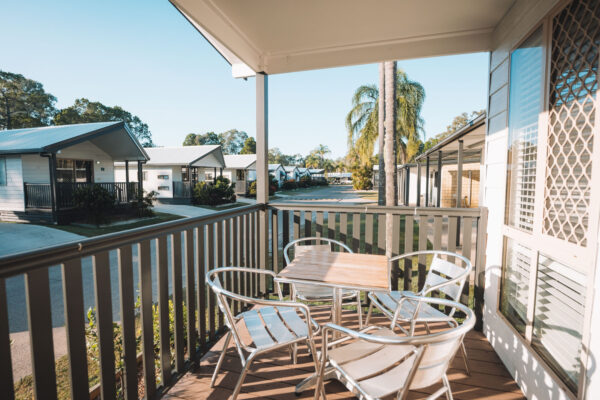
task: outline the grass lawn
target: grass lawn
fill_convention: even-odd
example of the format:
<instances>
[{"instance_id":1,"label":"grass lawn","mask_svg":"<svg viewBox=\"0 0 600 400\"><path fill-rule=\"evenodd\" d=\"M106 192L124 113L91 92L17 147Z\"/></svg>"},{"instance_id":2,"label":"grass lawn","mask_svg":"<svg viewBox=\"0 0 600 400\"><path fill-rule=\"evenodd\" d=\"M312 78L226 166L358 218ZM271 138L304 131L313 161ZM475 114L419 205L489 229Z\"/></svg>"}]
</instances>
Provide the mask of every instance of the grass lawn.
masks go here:
<instances>
[{"instance_id":1,"label":"grass lawn","mask_svg":"<svg viewBox=\"0 0 600 400\"><path fill-rule=\"evenodd\" d=\"M276 192L278 196L279 195L289 196L300 195L313 192L323 188L326 188L328 186L311 186L313 187L295 189L291 190L280 190Z\"/></svg>"},{"instance_id":2,"label":"grass lawn","mask_svg":"<svg viewBox=\"0 0 600 400\"><path fill-rule=\"evenodd\" d=\"M86 227L74 225L43 225L45 226L54 228L88 237L90 237L127 230L144 226L152 225L164 222L180 219L184 217L177 215L165 213L155 212L155 216L151 218L145 219L128 224L124 224L104 227Z\"/></svg>"},{"instance_id":3,"label":"grass lawn","mask_svg":"<svg viewBox=\"0 0 600 400\"><path fill-rule=\"evenodd\" d=\"M378 200L378 192L376 191L370 191L368 192L357 192L357 193L360 198L369 200L376 201Z\"/></svg>"},{"instance_id":4,"label":"grass lawn","mask_svg":"<svg viewBox=\"0 0 600 400\"><path fill-rule=\"evenodd\" d=\"M234 203L223 205L219 207L212 206L206 205L194 205L197 207L211 210L216 211L221 211L225 210L244 206L249 205L248 203L241 202L238 202Z\"/></svg>"}]
</instances>

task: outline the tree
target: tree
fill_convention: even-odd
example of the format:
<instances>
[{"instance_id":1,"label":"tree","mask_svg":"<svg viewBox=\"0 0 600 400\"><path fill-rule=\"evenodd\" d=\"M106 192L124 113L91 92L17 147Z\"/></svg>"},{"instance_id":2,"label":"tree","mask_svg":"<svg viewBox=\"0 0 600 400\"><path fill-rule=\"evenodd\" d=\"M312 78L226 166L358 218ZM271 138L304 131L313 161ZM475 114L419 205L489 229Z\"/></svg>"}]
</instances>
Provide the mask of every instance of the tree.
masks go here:
<instances>
[{"instance_id":1,"label":"tree","mask_svg":"<svg viewBox=\"0 0 600 400\"><path fill-rule=\"evenodd\" d=\"M256 154L256 142L254 138L252 137L248 137L245 141L243 147L240 152L240 154Z\"/></svg>"},{"instance_id":2,"label":"tree","mask_svg":"<svg viewBox=\"0 0 600 400\"><path fill-rule=\"evenodd\" d=\"M224 154L239 154L243 147L248 136L246 132L235 129L232 129L227 131L220 134L219 135L222 141L223 151Z\"/></svg>"},{"instance_id":3,"label":"tree","mask_svg":"<svg viewBox=\"0 0 600 400\"><path fill-rule=\"evenodd\" d=\"M348 146L354 150L363 164L373 156L374 145L379 133L379 111L377 106L379 102L379 89L374 85L363 85L358 88L352 98L352 108L346 118L346 124L348 131ZM420 114L425 95L424 88L417 82L410 80L405 72L399 69L396 73L395 92L396 90L395 103L397 116L396 121L396 129L398 133L395 138L395 143L398 149L395 161L402 163L409 161L406 146L406 142L419 140L423 132L423 121Z\"/></svg>"},{"instance_id":4,"label":"tree","mask_svg":"<svg viewBox=\"0 0 600 400\"><path fill-rule=\"evenodd\" d=\"M56 110L54 106L56 99L52 94L45 92L42 84L38 82L24 77L23 75L7 72L0 70L0 129L13 129L49 125Z\"/></svg>"},{"instance_id":5,"label":"tree","mask_svg":"<svg viewBox=\"0 0 600 400\"><path fill-rule=\"evenodd\" d=\"M146 147L150 147L154 146L148 125L141 120L138 116L133 115L119 106L110 107L98 102L93 102L85 98L75 99L74 105L61 110L54 116L53 123L56 125L113 121L124 121L141 144Z\"/></svg>"},{"instance_id":6,"label":"tree","mask_svg":"<svg viewBox=\"0 0 600 400\"><path fill-rule=\"evenodd\" d=\"M330 149L326 145L320 144L314 149L309 153L305 160L305 166L311 168L324 168L327 161L326 155L331 153Z\"/></svg>"},{"instance_id":7,"label":"tree","mask_svg":"<svg viewBox=\"0 0 600 400\"><path fill-rule=\"evenodd\" d=\"M206 145L223 145L222 138L214 132L208 132L204 134L197 134L191 133L186 136L183 143L183 146Z\"/></svg>"}]
</instances>

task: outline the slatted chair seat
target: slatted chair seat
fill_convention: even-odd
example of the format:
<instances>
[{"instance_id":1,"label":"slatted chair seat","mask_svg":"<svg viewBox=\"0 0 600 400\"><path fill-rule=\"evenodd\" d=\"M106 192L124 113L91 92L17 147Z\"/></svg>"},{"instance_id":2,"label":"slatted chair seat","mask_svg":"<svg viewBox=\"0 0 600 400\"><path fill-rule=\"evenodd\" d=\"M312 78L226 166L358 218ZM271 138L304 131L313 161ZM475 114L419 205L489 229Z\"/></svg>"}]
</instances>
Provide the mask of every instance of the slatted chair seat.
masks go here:
<instances>
[{"instance_id":1,"label":"slatted chair seat","mask_svg":"<svg viewBox=\"0 0 600 400\"><path fill-rule=\"evenodd\" d=\"M226 290L222 287L220 277L233 273L243 273L269 275L274 279L277 275L272 271L259 269L239 267L224 267L209 271L206 276L207 283L216 297L219 308L225 316L225 324L228 329L222 351L211 380L211 388L214 386L230 342L233 338L242 366L242 371L233 392L231 399L235 400L239 394L246 375L253 361L259 356L270 351L287 347L292 351L292 362L296 363L296 350L298 342L305 342L312 355L317 354L313 338L319 331L320 327L311 317L309 306L302 303L281 300L283 295L278 291L280 300L268 300L252 298ZM234 316L230 304L235 300L253 308ZM240 320L244 324L250 337L250 342L244 341L238 331ZM317 360L315 359L315 369L317 369Z\"/></svg>"},{"instance_id":2,"label":"slatted chair seat","mask_svg":"<svg viewBox=\"0 0 600 400\"><path fill-rule=\"evenodd\" d=\"M415 318L420 322L430 322L453 321L453 318L449 316L442 311L428 304L421 304L418 313L415 315L416 308L419 303L410 299L404 301L398 313L398 319L411 321L409 320ZM399 300L407 294L413 292L374 292L373 295L380 303L393 313L398 305Z\"/></svg>"},{"instance_id":3,"label":"slatted chair seat","mask_svg":"<svg viewBox=\"0 0 600 400\"><path fill-rule=\"evenodd\" d=\"M419 390L442 382L443 386L431 394L427 399L435 399L446 393L447 399L453 399L446 372L452 359L458 350L467 332L473 328L475 321L474 313L464 305L437 298L418 298L412 296L417 301L425 302L429 305L434 304L459 308L466 316L462 324L453 326L444 331L418 336L397 336L391 329L385 328L369 327L361 331L357 331L331 324L326 324L323 331L324 342L315 398L326 397L324 384L325 376L337 379L361 399L380 399L396 394L398 399L406 399L410 390ZM336 331L344 336L336 347L329 344L329 334ZM343 343L348 339L356 341Z\"/></svg>"}]
</instances>

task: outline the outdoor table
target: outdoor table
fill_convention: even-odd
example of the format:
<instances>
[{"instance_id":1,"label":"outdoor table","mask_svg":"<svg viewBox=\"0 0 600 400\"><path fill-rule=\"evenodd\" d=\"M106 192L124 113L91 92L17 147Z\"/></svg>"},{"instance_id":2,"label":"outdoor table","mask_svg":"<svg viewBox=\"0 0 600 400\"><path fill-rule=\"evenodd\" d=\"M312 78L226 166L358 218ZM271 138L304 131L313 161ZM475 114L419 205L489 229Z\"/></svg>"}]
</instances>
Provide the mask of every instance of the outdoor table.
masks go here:
<instances>
[{"instance_id":1,"label":"outdoor table","mask_svg":"<svg viewBox=\"0 0 600 400\"><path fill-rule=\"evenodd\" d=\"M361 254L344 252L333 252L326 250L315 249L317 250L304 252L295 257L293 261L278 274L275 282L294 284L317 285L331 287L333 291L332 320L334 324L341 325L342 293L343 289L366 291L390 291L390 280L387 257L382 255ZM296 394L314 385L316 374L297 384Z\"/></svg>"}]
</instances>

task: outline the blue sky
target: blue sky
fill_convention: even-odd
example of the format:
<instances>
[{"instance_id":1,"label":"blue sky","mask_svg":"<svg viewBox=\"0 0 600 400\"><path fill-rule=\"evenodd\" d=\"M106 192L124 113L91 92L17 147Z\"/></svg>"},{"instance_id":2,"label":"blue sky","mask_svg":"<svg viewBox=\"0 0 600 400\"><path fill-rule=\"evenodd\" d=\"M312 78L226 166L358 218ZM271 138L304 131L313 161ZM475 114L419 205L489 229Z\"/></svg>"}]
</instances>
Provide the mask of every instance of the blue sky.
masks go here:
<instances>
[{"instance_id":1,"label":"blue sky","mask_svg":"<svg viewBox=\"0 0 600 400\"><path fill-rule=\"evenodd\" d=\"M127 1L25 1L3 0L0 30L0 69L21 74L42 82L47 90L58 98L57 107L69 107L78 96L110 105L120 105L149 124L155 143L164 146L180 145L187 133L220 132L234 128L247 131L252 136L255 132L255 86L253 78L247 81L232 79L229 65L196 31L167 0ZM278 147L285 153L306 153L321 143L329 146L335 158L346 154L345 116L350 108L351 95L358 85L378 82L378 66L374 64L341 68L269 76L269 147ZM427 137L443 131L455 115L485 107L488 61L487 53L398 62L412 79L420 82L426 88L426 98L423 110Z\"/></svg>"}]
</instances>

